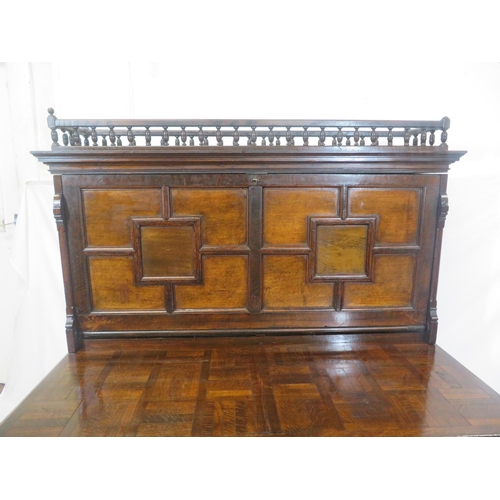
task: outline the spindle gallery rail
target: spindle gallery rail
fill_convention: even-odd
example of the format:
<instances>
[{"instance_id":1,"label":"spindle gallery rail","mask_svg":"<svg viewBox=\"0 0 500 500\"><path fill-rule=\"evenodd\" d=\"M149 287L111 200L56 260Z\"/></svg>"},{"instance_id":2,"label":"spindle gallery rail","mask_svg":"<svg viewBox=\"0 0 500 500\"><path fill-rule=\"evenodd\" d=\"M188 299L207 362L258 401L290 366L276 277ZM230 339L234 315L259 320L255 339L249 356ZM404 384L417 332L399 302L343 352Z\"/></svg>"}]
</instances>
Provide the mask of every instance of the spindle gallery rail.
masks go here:
<instances>
[{"instance_id":1,"label":"spindle gallery rail","mask_svg":"<svg viewBox=\"0 0 500 500\"><path fill-rule=\"evenodd\" d=\"M447 150L447 131L450 126L449 118L445 117L439 121L308 120L232 120L228 119L210 120L199 119L183 120L139 120L135 119L117 120L82 120L58 119L54 114L54 110L49 108L48 126L51 130L52 149L60 148L58 131L62 132L62 145L68 147L98 147L157 146L161 147L174 146L200 147L207 146L238 146L243 145L250 146L283 146L287 147L302 146L366 147L374 146L391 147L395 146L410 147L435 147L441 150ZM441 143L436 145L436 134L439 130Z\"/></svg>"}]
</instances>

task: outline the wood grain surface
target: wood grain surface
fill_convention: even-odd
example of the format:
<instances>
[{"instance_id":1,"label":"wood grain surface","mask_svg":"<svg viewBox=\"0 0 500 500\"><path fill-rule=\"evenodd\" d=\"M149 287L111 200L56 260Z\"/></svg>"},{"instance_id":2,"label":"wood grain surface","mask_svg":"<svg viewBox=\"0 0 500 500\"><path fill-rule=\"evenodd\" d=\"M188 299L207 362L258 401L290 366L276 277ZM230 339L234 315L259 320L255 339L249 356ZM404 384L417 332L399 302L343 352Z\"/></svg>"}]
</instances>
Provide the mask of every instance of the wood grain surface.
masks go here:
<instances>
[{"instance_id":1,"label":"wood grain surface","mask_svg":"<svg viewBox=\"0 0 500 500\"><path fill-rule=\"evenodd\" d=\"M0 427L0 436L333 436L431 436L500 435L500 396L437 346L427 345L418 334L367 334L363 335L343 335L183 339L86 340L84 348L72 356L67 356Z\"/></svg>"}]
</instances>

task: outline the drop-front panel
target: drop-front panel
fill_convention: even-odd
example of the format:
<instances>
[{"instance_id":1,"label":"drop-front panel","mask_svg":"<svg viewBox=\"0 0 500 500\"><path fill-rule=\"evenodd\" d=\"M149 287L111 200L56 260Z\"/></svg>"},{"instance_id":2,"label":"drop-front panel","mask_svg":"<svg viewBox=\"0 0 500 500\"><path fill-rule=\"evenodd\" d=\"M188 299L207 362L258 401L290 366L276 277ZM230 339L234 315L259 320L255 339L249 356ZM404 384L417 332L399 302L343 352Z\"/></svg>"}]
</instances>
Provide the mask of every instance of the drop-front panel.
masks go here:
<instances>
[{"instance_id":1,"label":"drop-front panel","mask_svg":"<svg viewBox=\"0 0 500 500\"><path fill-rule=\"evenodd\" d=\"M349 332L421 332L426 342L435 343L438 323L436 301L442 233L448 208L446 192L448 167L465 153L447 150L449 118L433 121L267 120L59 120L50 107L48 120L52 141L52 150L32 153L49 166L55 185L54 211L59 234L66 299L66 334L70 353L80 349L84 337L180 336Z\"/></svg>"},{"instance_id":2,"label":"drop-front panel","mask_svg":"<svg viewBox=\"0 0 500 500\"><path fill-rule=\"evenodd\" d=\"M84 332L126 331L160 331L173 333L291 329L312 331L336 328L406 327L424 331L427 317L440 175L378 175L280 174L255 175L231 174L182 175L118 176L109 175L68 175L64 177L63 188L68 207L70 258L78 321Z\"/></svg>"}]
</instances>

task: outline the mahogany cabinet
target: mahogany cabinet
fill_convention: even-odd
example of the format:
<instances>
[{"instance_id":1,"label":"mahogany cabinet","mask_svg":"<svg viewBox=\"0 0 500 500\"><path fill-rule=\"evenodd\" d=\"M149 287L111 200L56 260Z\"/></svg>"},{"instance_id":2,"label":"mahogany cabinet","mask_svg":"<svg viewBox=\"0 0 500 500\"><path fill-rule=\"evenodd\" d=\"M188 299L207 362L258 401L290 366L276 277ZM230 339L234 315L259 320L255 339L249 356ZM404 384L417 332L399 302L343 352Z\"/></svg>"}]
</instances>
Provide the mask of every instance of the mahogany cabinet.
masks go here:
<instances>
[{"instance_id":1,"label":"mahogany cabinet","mask_svg":"<svg viewBox=\"0 0 500 500\"><path fill-rule=\"evenodd\" d=\"M436 295L442 232L447 211L446 183L448 166L465 154L447 149L448 118L435 122L169 120L58 120L49 109L53 143L52 150L32 153L51 168L55 184L54 210L59 231L67 304L67 332L69 352L76 352L84 337L180 336L354 332L420 332L429 343L435 343L437 326Z\"/></svg>"}]
</instances>

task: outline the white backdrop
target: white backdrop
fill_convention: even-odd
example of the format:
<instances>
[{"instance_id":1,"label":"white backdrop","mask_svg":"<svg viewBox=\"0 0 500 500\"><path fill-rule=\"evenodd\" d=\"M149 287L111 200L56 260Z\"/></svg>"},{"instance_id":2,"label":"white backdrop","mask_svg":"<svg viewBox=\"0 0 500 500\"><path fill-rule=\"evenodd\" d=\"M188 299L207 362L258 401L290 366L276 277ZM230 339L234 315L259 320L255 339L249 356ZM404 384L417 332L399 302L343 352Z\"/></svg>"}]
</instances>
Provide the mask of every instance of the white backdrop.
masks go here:
<instances>
[{"instance_id":1,"label":"white backdrop","mask_svg":"<svg viewBox=\"0 0 500 500\"><path fill-rule=\"evenodd\" d=\"M451 149L469 151L461 161L451 167L449 187L450 211L445 228L438 298L438 344L500 393L500 258L500 206L497 201L500 185L500 148L498 144L500 107L500 63L450 63L429 64L356 61L349 63L335 57L335 50L323 53L330 58L317 65L315 59L301 60L294 56L278 60L273 51L256 53L250 49L247 57L232 59L216 51L208 57L202 57L207 47L188 44L189 61L181 49L170 63L87 62L63 63L9 63L0 65L0 77L8 82L0 101L9 104L9 114L1 118L3 130L11 131L1 139L0 176L6 217L18 210L21 190L27 180L49 178L48 174L28 151L50 148L50 134L45 122L47 107L52 106L58 118L211 118L440 119L447 114L451 120L448 143ZM0 284L0 300L9 293L4 284ZM0 326L7 324L3 317Z\"/></svg>"}]
</instances>

